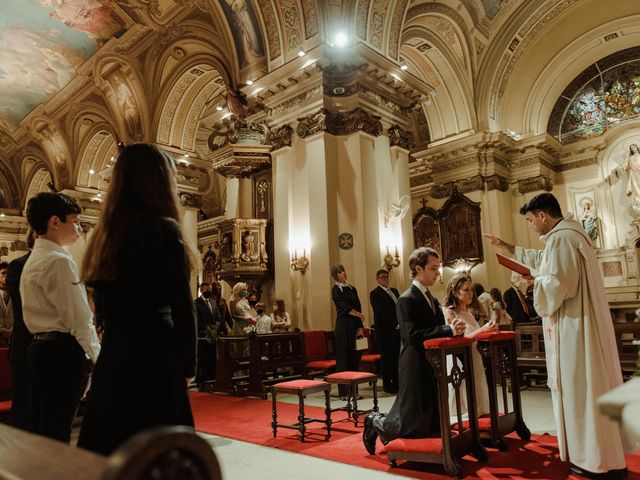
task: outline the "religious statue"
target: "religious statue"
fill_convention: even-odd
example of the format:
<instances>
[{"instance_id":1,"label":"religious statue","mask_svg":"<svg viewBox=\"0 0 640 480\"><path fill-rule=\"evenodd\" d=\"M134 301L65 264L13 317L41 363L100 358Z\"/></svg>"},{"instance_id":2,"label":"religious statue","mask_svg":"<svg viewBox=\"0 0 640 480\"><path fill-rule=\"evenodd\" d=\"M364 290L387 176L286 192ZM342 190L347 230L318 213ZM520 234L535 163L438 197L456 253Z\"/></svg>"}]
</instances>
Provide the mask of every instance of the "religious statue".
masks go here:
<instances>
[{"instance_id":1,"label":"religious statue","mask_svg":"<svg viewBox=\"0 0 640 480\"><path fill-rule=\"evenodd\" d=\"M625 171L628 173L627 196L630 196L634 205L640 205L640 151L638 145L634 143L629 146L629 154L624 166Z\"/></svg>"},{"instance_id":2,"label":"religious statue","mask_svg":"<svg viewBox=\"0 0 640 480\"><path fill-rule=\"evenodd\" d=\"M124 117L126 127L129 134L134 140L141 140L141 133L140 118L136 104L132 93L129 87L116 76L115 80L117 97Z\"/></svg>"},{"instance_id":3,"label":"religious statue","mask_svg":"<svg viewBox=\"0 0 640 480\"><path fill-rule=\"evenodd\" d=\"M244 261L254 261L257 257L255 253L255 239L254 235L251 231L247 230L242 234L242 253L240 258Z\"/></svg>"},{"instance_id":4,"label":"religious statue","mask_svg":"<svg viewBox=\"0 0 640 480\"><path fill-rule=\"evenodd\" d=\"M580 203L583 209L580 221L588 237L593 241L597 239L599 235L599 230L598 219L595 212L595 209L592 205L592 201L588 198L584 198Z\"/></svg>"}]
</instances>

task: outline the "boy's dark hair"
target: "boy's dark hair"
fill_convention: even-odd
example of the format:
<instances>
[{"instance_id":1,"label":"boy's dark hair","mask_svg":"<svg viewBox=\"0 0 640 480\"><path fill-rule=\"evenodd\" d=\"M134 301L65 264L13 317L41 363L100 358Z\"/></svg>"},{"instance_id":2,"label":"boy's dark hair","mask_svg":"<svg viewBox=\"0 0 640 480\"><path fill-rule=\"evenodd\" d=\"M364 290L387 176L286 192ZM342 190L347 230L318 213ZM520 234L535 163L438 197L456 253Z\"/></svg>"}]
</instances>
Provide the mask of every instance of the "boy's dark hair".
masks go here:
<instances>
[{"instance_id":1,"label":"boy's dark hair","mask_svg":"<svg viewBox=\"0 0 640 480\"><path fill-rule=\"evenodd\" d=\"M42 235L47 234L48 222L51 217L56 216L63 222L66 222L67 215L74 214L80 214L82 210L80 206L75 199L62 193L42 192L29 199L27 206L27 219L30 225L38 235Z\"/></svg>"},{"instance_id":2,"label":"boy's dark hair","mask_svg":"<svg viewBox=\"0 0 640 480\"><path fill-rule=\"evenodd\" d=\"M256 312L261 315L264 314L264 313L266 309L266 304L262 302L258 302L255 307L256 308Z\"/></svg>"},{"instance_id":3,"label":"boy's dark hair","mask_svg":"<svg viewBox=\"0 0 640 480\"><path fill-rule=\"evenodd\" d=\"M389 271L383 268L384 269L381 269L377 270L376 274L376 278L384 274L389 275L390 273Z\"/></svg>"},{"instance_id":4,"label":"boy's dark hair","mask_svg":"<svg viewBox=\"0 0 640 480\"><path fill-rule=\"evenodd\" d=\"M5 270L8 268L8 262L4 261L3 261L1 262L0 263L0 271Z\"/></svg>"},{"instance_id":5,"label":"boy's dark hair","mask_svg":"<svg viewBox=\"0 0 640 480\"><path fill-rule=\"evenodd\" d=\"M411 272L411 278L415 278L417 273L415 268L420 265L423 269L427 265L429 256L432 256L436 258L440 258L438 252L432 248L428 247L420 247L413 251L408 260L408 265Z\"/></svg>"},{"instance_id":6,"label":"boy's dark hair","mask_svg":"<svg viewBox=\"0 0 640 480\"><path fill-rule=\"evenodd\" d=\"M524 215L528 212L536 213L542 211L554 218L562 217L562 213L561 208L555 196L549 193L542 193L534 197L528 202L520 208L520 214Z\"/></svg>"}]
</instances>

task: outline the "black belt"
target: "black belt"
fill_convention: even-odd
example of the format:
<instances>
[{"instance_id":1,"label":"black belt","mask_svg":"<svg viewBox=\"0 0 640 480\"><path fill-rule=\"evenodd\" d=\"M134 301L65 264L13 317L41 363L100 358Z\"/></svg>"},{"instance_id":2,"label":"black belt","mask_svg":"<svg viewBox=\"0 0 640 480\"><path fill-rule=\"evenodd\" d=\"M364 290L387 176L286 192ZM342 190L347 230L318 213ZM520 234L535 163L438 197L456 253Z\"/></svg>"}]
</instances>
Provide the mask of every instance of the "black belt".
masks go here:
<instances>
[{"instance_id":1,"label":"black belt","mask_svg":"<svg viewBox=\"0 0 640 480\"><path fill-rule=\"evenodd\" d=\"M57 341L70 338L69 337L73 338L71 334L66 332L53 331L49 332L35 333L32 340L39 341Z\"/></svg>"}]
</instances>

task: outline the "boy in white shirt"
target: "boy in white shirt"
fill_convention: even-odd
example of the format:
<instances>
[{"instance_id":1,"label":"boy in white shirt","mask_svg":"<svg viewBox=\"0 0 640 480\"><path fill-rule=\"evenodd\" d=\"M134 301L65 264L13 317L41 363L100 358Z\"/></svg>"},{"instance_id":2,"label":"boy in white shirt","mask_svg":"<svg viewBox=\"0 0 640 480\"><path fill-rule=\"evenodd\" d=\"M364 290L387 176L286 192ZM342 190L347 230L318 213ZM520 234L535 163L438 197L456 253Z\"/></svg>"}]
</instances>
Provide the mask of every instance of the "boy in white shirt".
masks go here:
<instances>
[{"instance_id":1,"label":"boy in white shirt","mask_svg":"<svg viewBox=\"0 0 640 480\"><path fill-rule=\"evenodd\" d=\"M266 307L265 303L260 302L256 304L256 311L258 315L258 321L257 319L256 329L258 334L268 333L272 333L271 324L271 317L265 314Z\"/></svg>"},{"instance_id":2,"label":"boy in white shirt","mask_svg":"<svg viewBox=\"0 0 640 480\"><path fill-rule=\"evenodd\" d=\"M32 389L32 400L29 407L29 430L39 434L66 442L70 440L71 428L86 381L87 371L87 357L95 364L100 351L100 345L93 322L93 315L89 307L85 288L81 281L77 266L69 254L63 247L73 244L80 236L80 226L78 216L82 209L72 197L58 193L43 192L30 199L27 206L27 220L38 235L31 255L25 264L20 283L24 322L27 328L34 336L27 353Z\"/></svg>"}]
</instances>

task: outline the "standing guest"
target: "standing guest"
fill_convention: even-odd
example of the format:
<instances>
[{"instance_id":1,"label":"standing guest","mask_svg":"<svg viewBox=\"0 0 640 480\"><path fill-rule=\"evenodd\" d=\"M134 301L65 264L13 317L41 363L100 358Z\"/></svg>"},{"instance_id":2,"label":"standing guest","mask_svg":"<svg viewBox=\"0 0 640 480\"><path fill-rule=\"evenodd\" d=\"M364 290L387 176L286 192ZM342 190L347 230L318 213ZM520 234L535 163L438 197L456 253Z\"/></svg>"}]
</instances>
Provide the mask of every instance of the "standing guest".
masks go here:
<instances>
[{"instance_id":1,"label":"standing guest","mask_svg":"<svg viewBox=\"0 0 640 480\"><path fill-rule=\"evenodd\" d=\"M72 197L58 193L43 192L30 199L27 205L27 220L38 236L32 252L25 264L20 281L20 292L25 327L34 335L27 351L32 396L28 414L30 431L65 442L70 442L71 427L85 386L87 374L87 357L95 364L101 351L86 293L76 265L71 256L64 247L72 245L80 236L80 226L78 216L82 209Z\"/></svg>"},{"instance_id":2,"label":"standing guest","mask_svg":"<svg viewBox=\"0 0 640 480\"><path fill-rule=\"evenodd\" d=\"M497 288L492 288L490 292L491 300L492 301L490 306L491 310L491 314L490 319L498 325L512 325L512 320L509 314L505 308L505 304L502 297L501 291Z\"/></svg>"},{"instance_id":3,"label":"standing guest","mask_svg":"<svg viewBox=\"0 0 640 480\"><path fill-rule=\"evenodd\" d=\"M189 284L194 255L187 244L181 227L174 160L154 146L146 143L125 146L116 160L101 218L88 245L83 265L83 277L94 290L94 301L97 320L103 328L103 349L95 369L86 412L78 441L80 447L107 455L129 438L142 430L161 425L194 425L187 390L195 374L196 360L196 318Z\"/></svg>"},{"instance_id":4,"label":"standing guest","mask_svg":"<svg viewBox=\"0 0 640 480\"><path fill-rule=\"evenodd\" d=\"M256 330L258 334L272 333L271 316L265 314L266 309L266 305L262 302L258 302L256 305L256 311L258 315L258 318L256 326Z\"/></svg>"},{"instance_id":5,"label":"standing guest","mask_svg":"<svg viewBox=\"0 0 640 480\"><path fill-rule=\"evenodd\" d=\"M534 302L533 285L528 285L525 295L525 299L529 310L531 321L539 321L540 317L535 309Z\"/></svg>"},{"instance_id":6,"label":"standing guest","mask_svg":"<svg viewBox=\"0 0 640 480\"><path fill-rule=\"evenodd\" d=\"M212 283L212 294L213 304L217 306L221 318L219 335L227 335L233 328L233 322L226 300L222 296L222 288L220 282L216 281Z\"/></svg>"},{"instance_id":7,"label":"standing guest","mask_svg":"<svg viewBox=\"0 0 640 480\"><path fill-rule=\"evenodd\" d=\"M399 393L388 415L380 413L372 413L365 416L363 442L369 454L375 454L375 445L378 435L383 443L399 438L424 438L436 435L439 431L438 391L433 369L425 358L424 340L463 334L466 327L462 320L456 319L450 324L446 325L441 307L429 291L429 287L433 286L440 274L440 255L432 248L422 247L415 250L408 259L408 264L414 283L399 297L397 305L397 316L402 344L399 365Z\"/></svg>"},{"instance_id":8,"label":"standing guest","mask_svg":"<svg viewBox=\"0 0 640 480\"><path fill-rule=\"evenodd\" d=\"M479 325L470 308L474 293L472 288L470 276L462 273L453 276L447 283L444 313L445 322L450 325L457 319L462 320L465 325L464 337L474 339L479 333L498 331L498 325L492 320L482 326ZM481 355L476 348L472 348L472 358L477 402L476 403L478 416L490 413L488 389ZM452 419L457 422L457 406L454 387L449 385L449 402ZM460 414L465 416L469 413L466 401L466 395L461 395L461 409ZM447 356L448 369L449 373L453 366L452 358ZM460 391L465 391L462 385Z\"/></svg>"},{"instance_id":9,"label":"standing guest","mask_svg":"<svg viewBox=\"0 0 640 480\"><path fill-rule=\"evenodd\" d=\"M347 274L342 264L333 264L330 270L331 275L335 282L332 291L332 299L335 305L337 315L335 329L336 372L347 371L358 371L361 353L356 348L356 338L363 336L363 324L364 316L361 312L362 308L356 288L347 283ZM339 385L338 390L342 399L346 400L349 391L347 385Z\"/></svg>"},{"instance_id":10,"label":"standing guest","mask_svg":"<svg viewBox=\"0 0 640 480\"><path fill-rule=\"evenodd\" d=\"M247 283L239 282L234 285L232 291L232 295L230 299L230 310L233 320L233 335L245 335L249 332L250 328L256 324L256 319L251 312L251 307L247 300L248 294Z\"/></svg>"},{"instance_id":11,"label":"standing guest","mask_svg":"<svg viewBox=\"0 0 640 480\"><path fill-rule=\"evenodd\" d=\"M512 274L511 287L506 290L504 294L504 302L507 311L514 323L523 323L530 322L530 315L528 306L524 295L520 289L521 277L519 274Z\"/></svg>"},{"instance_id":12,"label":"standing guest","mask_svg":"<svg viewBox=\"0 0 640 480\"><path fill-rule=\"evenodd\" d=\"M600 411L596 403L597 398L622 383L622 378L613 325L599 265L591 241L580 224L571 218L564 218L558 201L552 194L544 193L534 197L520 209L531 229L538 234L545 245L543 250L526 249L509 244L493 235L484 234L492 244L513 254L517 260L535 269L537 275L533 278L535 307L542 317L549 387L551 392L561 460L571 462L570 472L591 478L622 478L626 472L622 438L618 424L607 419Z\"/></svg>"},{"instance_id":13,"label":"standing guest","mask_svg":"<svg viewBox=\"0 0 640 480\"><path fill-rule=\"evenodd\" d=\"M478 302L483 310L481 312L479 309L480 317L479 323L482 325L490 320L491 312L491 306L492 300L489 292L486 292L482 284L478 283L474 283L472 287Z\"/></svg>"},{"instance_id":14,"label":"standing guest","mask_svg":"<svg viewBox=\"0 0 640 480\"><path fill-rule=\"evenodd\" d=\"M399 327L396 314L396 305L399 294L397 289L388 287L390 279L388 270L381 269L376 272L376 279L378 286L370 292L370 303L373 310L376 333L381 346L381 354L383 385L383 390L388 393L398 393L398 364L400 352L400 338Z\"/></svg>"},{"instance_id":15,"label":"standing guest","mask_svg":"<svg viewBox=\"0 0 640 480\"><path fill-rule=\"evenodd\" d=\"M7 347L10 343L13 330L14 319L13 316L13 307L7 286L7 274L8 262L0 262L0 347Z\"/></svg>"},{"instance_id":16,"label":"standing guest","mask_svg":"<svg viewBox=\"0 0 640 480\"><path fill-rule=\"evenodd\" d=\"M197 322L197 357L196 384L199 391L205 391L205 383L215 378L216 364L216 340L219 333L221 320L219 311L216 305L212 303L211 298L212 294L211 285L208 281L202 281L199 287L200 295L194 302L196 310Z\"/></svg>"},{"instance_id":17,"label":"standing guest","mask_svg":"<svg viewBox=\"0 0 640 480\"><path fill-rule=\"evenodd\" d=\"M273 332L275 333L288 332L291 326L291 321L288 312L286 312L284 300L282 299L275 299L273 306L273 311L271 315L271 327Z\"/></svg>"},{"instance_id":18,"label":"standing guest","mask_svg":"<svg viewBox=\"0 0 640 480\"><path fill-rule=\"evenodd\" d=\"M27 329L24 323L21 298L19 289L21 276L26 262L30 255L35 241L36 235L34 230L30 228L27 233L26 244L30 252L10 262L7 269L7 286L13 307L14 322L9 353L10 362L12 371L12 392L11 425L24 430L28 429L28 416L31 393L27 355L28 347L34 337Z\"/></svg>"}]
</instances>

